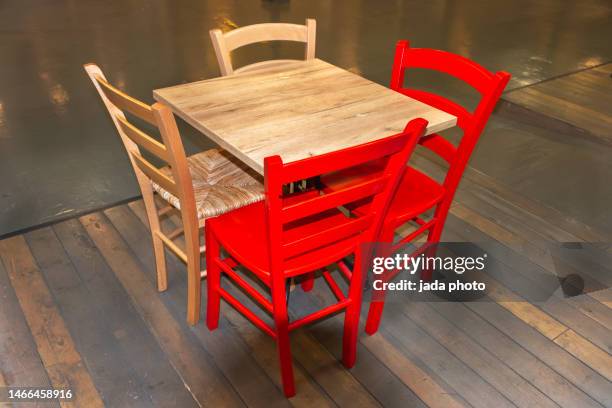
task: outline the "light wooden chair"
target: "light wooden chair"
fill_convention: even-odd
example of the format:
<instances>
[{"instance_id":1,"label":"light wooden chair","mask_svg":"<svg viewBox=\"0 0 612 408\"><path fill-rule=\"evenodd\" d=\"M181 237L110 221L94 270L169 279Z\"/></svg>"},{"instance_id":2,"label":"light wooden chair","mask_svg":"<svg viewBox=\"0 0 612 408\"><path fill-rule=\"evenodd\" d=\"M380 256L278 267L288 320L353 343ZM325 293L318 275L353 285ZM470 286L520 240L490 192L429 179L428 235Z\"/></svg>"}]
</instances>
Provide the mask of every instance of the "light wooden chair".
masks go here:
<instances>
[{"instance_id":1,"label":"light wooden chair","mask_svg":"<svg viewBox=\"0 0 612 408\"><path fill-rule=\"evenodd\" d=\"M229 154L218 149L211 149L186 158L174 116L169 108L159 103L150 106L133 98L109 84L99 67L94 64L86 64L84 68L92 81L110 114L127 152L141 190L151 231L156 262L158 291L164 291L167 287L167 275L164 249L165 245L187 264L188 281L187 320L192 325L198 323L200 312L201 290L201 278L206 277L206 270L200 271L201 252L205 251L205 245L200 246L200 230L204 225L205 219L262 200L264 195L260 176L251 171L244 165L233 160ZM174 210L179 210L182 226L167 234L161 230L159 217ZM127 120L125 112L155 126L161 134L161 142L151 137ZM160 169L141 154L141 149L169 165ZM169 204L159 210L156 204L154 193L158 194ZM176 241L182 234L185 242L183 250Z\"/></svg>"},{"instance_id":2,"label":"light wooden chair","mask_svg":"<svg viewBox=\"0 0 612 408\"><path fill-rule=\"evenodd\" d=\"M225 33L218 29L210 30L210 34L222 76L227 76L235 73L248 72L273 66L281 66L288 63L294 62L296 60L271 60L259 62L242 67L238 69L234 69L231 58L231 52L236 49L249 44L267 41L289 41L302 42L306 44L305 56L305 60L315 59L316 26L316 20L312 19L307 19L305 25L292 24L286 23L268 23L251 25L238 28L229 32Z\"/></svg>"}]
</instances>

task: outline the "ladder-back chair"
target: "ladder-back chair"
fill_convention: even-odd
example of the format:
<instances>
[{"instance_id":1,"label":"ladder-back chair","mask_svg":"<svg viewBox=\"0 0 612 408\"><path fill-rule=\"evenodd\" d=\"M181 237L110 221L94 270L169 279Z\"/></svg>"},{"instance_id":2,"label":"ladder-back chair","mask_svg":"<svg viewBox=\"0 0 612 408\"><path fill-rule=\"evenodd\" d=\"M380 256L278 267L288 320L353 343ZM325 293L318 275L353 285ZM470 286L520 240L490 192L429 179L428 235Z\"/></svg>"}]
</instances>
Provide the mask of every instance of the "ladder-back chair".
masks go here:
<instances>
[{"instance_id":1,"label":"ladder-back chair","mask_svg":"<svg viewBox=\"0 0 612 408\"><path fill-rule=\"evenodd\" d=\"M459 143L455 145L439 134L431 134L420 139L419 144L436 154L447 163L448 167L443 183L439 183L411 166L407 166L384 221L380 242L392 243L399 228L408 223L417 226L415 230L402 237L392 248L397 250L427 232L427 243L418 249L427 249L427 256L433 256L434 245L439 242L448 213L458 186L468 162L483 130L510 77L507 72L492 73L476 63L464 57L440 50L420 48L411 48L405 39L397 42L390 88L405 95L451 114L457 117L457 126L463 131ZM414 68L437 71L454 77L464 82L480 94L480 100L475 109L471 111L445 97L429 92L404 86L405 71ZM371 176L378 171L375 164L349 173L339 173L323 181L331 189L337 188L347 181ZM365 331L373 335L378 329L384 305L384 293L378 293L371 302ZM433 217L427 221L421 217L433 208ZM398 271L391 271L382 278L390 280ZM352 209L357 212L363 209ZM432 271L425 271L426 275Z\"/></svg>"},{"instance_id":2,"label":"ladder-back chair","mask_svg":"<svg viewBox=\"0 0 612 408\"><path fill-rule=\"evenodd\" d=\"M267 157L264 163L266 200L206 221L207 244L208 289L207 325L212 331L218 327L221 298L226 301L277 342L285 395L289 397L295 394L289 339L290 331L345 309L343 345L343 362L348 369L355 364L357 337L363 286L363 265L370 259L366 244L375 240L385 211L405 164L427 124L424 119L415 119L400 134L361 145L285 164L278 156ZM293 278L309 275L323 269L322 276L337 299L337 303L290 322L287 310L287 281ZM375 160L382 162L382 171L376 176L327 194L312 186L305 191L289 194L283 187L291 183L369 162ZM239 300L220 284L222 275L227 277L267 313L272 316L273 323L269 324ZM372 205L364 212L356 216L347 215L338 208L363 199L371 199ZM336 262L349 285L348 294L344 293L326 268ZM249 284L242 274L242 267L248 269L267 289L264 296L258 286ZM343 259L353 253L355 257L353 269L347 267ZM221 248L228 254L222 257Z\"/></svg>"},{"instance_id":3,"label":"ladder-back chair","mask_svg":"<svg viewBox=\"0 0 612 408\"><path fill-rule=\"evenodd\" d=\"M200 270L201 252L205 250L205 245L200 245L200 229L204 224L204 219L263 199L263 187L259 178L243 166L237 164L224 152L217 149L211 149L192 156L186 157L174 116L169 108L159 103L150 106L126 94L109 83L98 66L94 64L85 64L85 69L103 101L114 123L127 152L141 190L151 232L156 263L158 291L164 291L167 287L167 276L164 247L169 249L187 264L188 281L187 320L190 324L196 324L200 315L201 278L206 276L206 270ZM179 211L183 226L165 234L160 227L159 217L175 209ZM150 136L127 119L125 112L157 128L161 136L161 142ZM141 149L168 165L160 169L142 154ZM157 208L154 192L159 194L169 204L161 209ZM177 245L176 239L183 234L185 243L184 249Z\"/></svg>"},{"instance_id":4,"label":"ladder-back chair","mask_svg":"<svg viewBox=\"0 0 612 408\"><path fill-rule=\"evenodd\" d=\"M296 60L271 60L259 62L235 69L232 62L231 55L232 51L245 45L268 41L289 41L306 43L305 60L315 59L316 19L307 19L305 25L282 23L270 23L256 24L238 28L225 33L218 29L209 30L222 77L236 73L249 72L264 68L283 65L294 62Z\"/></svg>"}]
</instances>

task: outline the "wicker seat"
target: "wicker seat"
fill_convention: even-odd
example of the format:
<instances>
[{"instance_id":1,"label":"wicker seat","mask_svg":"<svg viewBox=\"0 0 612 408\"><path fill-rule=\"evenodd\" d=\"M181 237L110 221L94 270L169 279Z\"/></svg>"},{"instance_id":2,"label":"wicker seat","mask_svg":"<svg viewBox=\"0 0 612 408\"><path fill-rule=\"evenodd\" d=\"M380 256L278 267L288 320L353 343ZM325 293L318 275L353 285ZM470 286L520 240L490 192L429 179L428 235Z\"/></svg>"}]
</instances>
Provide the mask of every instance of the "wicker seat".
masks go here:
<instances>
[{"instance_id":1,"label":"wicker seat","mask_svg":"<svg viewBox=\"0 0 612 408\"><path fill-rule=\"evenodd\" d=\"M192 180L196 204L197 215L200 220L211 217L263 200L264 194L262 181L260 176L245 165L237 161L227 152L217 149L211 149L186 158ZM159 185L153 181L152 185L154 190L171 205L180 210L180 203L179 199ZM168 166L159 170L170 177L171 171Z\"/></svg>"},{"instance_id":2,"label":"wicker seat","mask_svg":"<svg viewBox=\"0 0 612 408\"><path fill-rule=\"evenodd\" d=\"M166 248L174 254L187 265L187 322L194 325L199 321L201 298L201 279L206 276L206 270L201 270L201 255L206 249L206 244L202 245L202 229L207 218L216 216L263 199L263 186L258 175L225 151L214 148L187 158L175 119L170 108L160 103L148 105L126 94L109 83L100 69L94 64L87 64L84 68L98 92L114 123L128 155L142 193L152 240L156 263L158 291L167 290ZM174 221L180 223L169 231L170 225L163 225L159 218L176 208L180 216ZM138 119L153 126L159 133L159 138L152 137L133 123L131 119ZM155 191L169 204L160 209L154 195ZM158 168L160 162L165 163L165 167Z\"/></svg>"}]
</instances>

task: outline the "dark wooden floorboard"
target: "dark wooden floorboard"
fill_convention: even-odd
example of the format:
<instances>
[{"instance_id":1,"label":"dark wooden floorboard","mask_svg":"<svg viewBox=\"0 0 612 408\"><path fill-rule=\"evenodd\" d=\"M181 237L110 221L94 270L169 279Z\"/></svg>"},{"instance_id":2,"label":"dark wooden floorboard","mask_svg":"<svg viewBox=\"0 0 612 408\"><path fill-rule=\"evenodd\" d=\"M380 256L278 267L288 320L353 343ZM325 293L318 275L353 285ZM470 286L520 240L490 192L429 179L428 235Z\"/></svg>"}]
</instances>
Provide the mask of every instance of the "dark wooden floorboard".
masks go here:
<instances>
[{"instance_id":1,"label":"dark wooden floorboard","mask_svg":"<svg viewBox=\"0 0 612 408\"><path fill-rule=\"evenodd\" d=\"M490 256L488 260L491 265L489 274L498 272L506 276L506 279L498 279L509 289L522 295L525 299L538 307L561 323L573 329L607 352L612 352L612 331L582 312L576 305L579 301L570 302L558 294L548 296L548 291L555 282L555 277L541 268L516 254L507 256L496 251L501 245L495 245L495 249L491 252L491 247L486 245L493 240L456 217L451 216L447 225L449 233L456 232L457 238L480 243ZM539 276L546 279L542 279L538 282L532 278ZM491 275L497 279L500 275ZM554 286L555 291L558 292L558 288Z\"/></svg>"},{"instance_id":2,"label":"dark wooden floorboard","mask_svg":"<svg viewBox=\"0 0 612 408\"><path fill-rule=\"evenodd\" d=\"M610 308L601 303L589 296L585 295L582 295L568 298L568 302L578 308L585 314L605 327L612 330L612 313L610 313Z\"/></svg>"},{"instance_id":3,"label":"dark wooden floorboard","mask_svg":"<svg viewBox=\"0 0 612 408\"><path fill-rule=\"evenodd\" d=\"M585 247L570 257L556 249L560 245L555 238L547 238L541 235L533 239L524 239L530 235L523 232L525 228L522 224L531 225L533 220L527 213L512 221L512 226L501 216L495 213L500 210L488 208L481 203L469 204L474 208L469 208L461 203L456 203L453 207L453 214L458 218L471 225L470 233L483 234L484 238L473 238L485 243L490 241L493 245L489 245L488 250L511 262L513 267L516 267L519 273L538 284L549 285L551 276L564 276L571 273L579 274L585 281L585 295L568 298L562 295L557 290L556 295L561 297L584 314L610 328L610 317L609 308L612 304L612 291L588 274L600 276L611 273L605 270L609 267L601 262L593 263L593 259L584 259L590 256L608 258L610 254L606 248L597 248L600 243L588 244L594 247ZM519 264L529 264L528 270L538 269L538 273L527 273ZM571 237L569 242L583 241L576 237Z\"/></svg>"},{"instance_id":4,"label":"dark wooden floorboard","mask_svg":"<svg viewBox=\"0 0 612 408\"><path fill-rule=\"evenodd\" d=\"M506 262L529 280L550 287L550 274L555 274L555 267L572 268L587 280L586 286L606 287L584 272L596 275L609 285L609 262L605 263L610 254L604 250L597 251L598 258L591 256L582 250L571 259L557 257L551 262L550 249L557 241L582 241L584 237L580 236L575 223L563 218L553 217L558 223L547 222L535 213L540 213L543 209L524 199L519 199L483 176L465 178L456 202L451 211L461 222L471 234L459 239L494 244L487 248L490 252L501 254L500 258ZM553 299L542 306L559 320L567 322L570 318L587 333L593 333L591 339L609 353L610 340L608 320L610 319L609 307L612 303L605 301L610 297L611 289L605 289L568 299L556 292L563 300ZM440 172L440 168L431 163L421 163L432 173ZM515 279L516 273L512 273L510 282L527 284L525 280ZM537 273L528 273L539 266L543 268ZM594 264L594 259L605 258ZM551 208L549 214L556 214ZM596 299L606 304L594 302ZM567 305L579 311L578 313ZM528 264L528 268L521 267Z\"/></svg>"},{"instance_id":5,"label":"dark wooden floorboard","mask_svg":"<svg viewBox=\"0 0 612 408\"><path fill-rule=\"evenodd\" d=\"M358 353L359 357L355 367L350 370L351 374L384 406L424 406L422 401L386 367L382 364L366 349L359 347ZM307 326L304 330L318 342L325 347L330 354L340 363L342 351L343 314L332 317L312 326ZM320 309L324 306L313 299L328 287L321 285L321 280L316 280L314 290L307 293L302 291L298 284L291 293L289 304L291 318L294 319L298 316L303 316ZM331 304L335 299L330 299L325 305ZM390 392L391 387L394 392Z\"/></svg>"},{"instance_id":6,"label":"dark wooden floorboard","mask_svg":"<svg viewBox=\"0 0 612 408\"><path fill-rule=\"evenodd\" d=\"M384 406L412 406L416 407L425 406L416 394L405 384L369 350L360 344L357 363L351 372L376 398ZM320 280L315 280L315 287L312 292L305 293L299 287L291 293L289 304L293 315L298 314L302 315L313 312L330 303L335 299L325 292L329 290ZM340 361L342 353L343 314L339 314L315 325L309 326L308 331Z\"/></svg>"},{"instance_id":7,"label":"dark wooden floorboard","mask_svg":"<svg viewBox=\"0 0 612 408\"><path fill-rule=\"evenodd\" d=\"M555 403L530 383L519 375L501 360L471 339L468 335L421 302L405 302L397 304L398 309L432 337L457 358L477 373L510 401L520 407L555 407Z\"/></svg>"},{"instance_id":8,"label":"dark wooden floorboard","mask_svg":"<svg viewBox=\"0 0 612 408\"><path fill-rule=\"evenodd\" d=\"M359 338L362 352L369 353L392 373L417 397L427 405L433 407L471 406L468 402L452 387L430 367L407 349L389 332L382 328L381 333L373 336L368 336L362 333ZM298 309L302 315L307 311L314 311L334 302L335 298L325 283L319 279L315 281L315 289L307 294L297 290L292 295ZM342 314L331 318L327 321L313 326L311 330L315 333L335 322L335 330L325 330L325 337L336 336L337 355L341 354L341 340L343 323ZM340 275L339 271L330 271L345 294L348 290L346 282ZM381 401L397 396L387 396L384 390L379 390ZM373 367L364 367L370 376ZM362 308L363 320L367 312L367 308ZM393 379L388 379L386 384L393 383ZM414 398L410 394L403 398ZM364 380L364 385L370 382Z\"/></svg>"},{"instance_id":9,"label":"dark wooden floorboard","mask_svg":"<svg viewBox=\"0 0 612 408\"><path fill-rule=\"evenodd\" d=\"M145 273L134 255L107 218L101 212L80 218L81 222L111 268L129 294L133 304L154 333L157 340L188 388L201 405L220 406L243 406L244 404L231 385L219 370L191 332L186 330L185 323L174 320L155 288L151 286Z\"/></svg>"},{"instance_id":10,"label":"dark wooden floorboard","mask_svg":"<svg viewBox=\"0 0 612 408\"><path fill-rule=\"evenodd\" d=\"M396 310L392 303L386 312L386 322L383 328L390 333L400 342L401 346L415 355L452 387L471 405L475 407L488 407L492 406L501 407L505 406L509 407L514 405L491 385L471 368L456 357L410 320Z\"/></svg>"},{"instance_id":11,"label":"dark wooden floorboard","mask_svg":"<svg viewBox=\"0 0 612 408\"><path fill-rule=\"evenodd\" d=\"M496 239L487 235L468 224L463 220L451 217L446 232L458 232L457 238L477 242L482 242L494 256L491 260L499 259L500 264L510 278L506 280L506 286L519 292L528 300L536 303L538 307L603 350L606 354L602 354L593 348L594 353L600 355L602 369L597 368L606 378L611 379L611 373L606 367L612 366L612 358L610 354L612 343L612 331L600 321L606 321L605 316L609 316L608 307L602 304L592 307L593 301L590 294L582 295L569 299L560 294L558 289L549 299L540 297L535 291L537 284L542 284L542 290L550 285L551 274L555 272L554 267L548 271L542 269L517 254L506 256L502 253L505 247L495 244L493 249L486 244ZM576 272L583 276L584 266L576 265ZM601 269L600 265L594 265L585 270ZM559 264L561 260L557 259L554 263ZM541 241L532 245L542 245ZM534 293L533 298L528 295ZM551 257L548 255L541 258ZM492 271L498 270L493 267Z\"/></svg>"},{"instance_id":12,"label":"dark wooden floorboard","mask_svg":"<svg viewBox=\"0 0 612 408\"><path fill-rule=\"evenodd\" d=\"M185 322L184 326L194 333L215 363L233 385L242 398L254 406L264 407L268 404L274 404L278 406L289 405L280 390L269 379L248 353L248 349L237 341L238 336L226 327L214 335L210 335L202 320L197 326L188 328ZM131 210L126 205L109 209L105 213L130 247L147 272L151 287L156 286L155 260L151 249L152 245L149 232ZM166 254L169 277L169 290L161 295L174 319L183 325L186 317L186 267L170 253ZM203 305L207 298L203 297Z\"/></svg>"},{"instance_id":13,"label":"dark wooden floorboard","mask_svg":"<svg viewBox=\"0 0 612 408\"><path fill-rule=\"evenodd\" d=\"M0 370L2 377L3 386L34 386L49 387L51 384L37 349L33 338L9 279L8 274L0 260L0 300L1 304L0 311ZM46 405L54 407L59 406L56 402Z\"/></svg>"},{"instance_id":14,"label":"dark wooden floorboard","mask_svg":"<svg viewBox=\"0 0 612 408\"><path fill-rule=\"evenodd\" d=\"M116 343L113 332L107 325L107 320L94 317L105 315L99 306L100 302L90 302L96 294L89 292L79 277L51 228L47 227L26 234L26 240L48 285L79 351L105 404L112 406L151 406L151 398L143 388L136 373L125 361L130 361L130 356L122 352Z\"/></svg>"},{"instance_id":15,"label":"dark wooden floorboard","mask_svg":"<svg viewBox=\"0 0 612 408\"><path fill-rule=\"evenodd\" d=\"M610 76L612 72L612 64L606 64L531 86L506 93L504 99L548 117L563 121L589 132L596 138L601 140L608 144L612 143L610 132L612 125L612 118L610 110L612 103L612 96L610 92Z\"/></svg>"},{"instance_id":16,"label":"dark wooden floorboard","mask_svg":"<svg viewBox=\"0 0 612 408\"><path fill-rule=\"evenodd\" d=\"M500 330L476 313L461 303L432 302L428 305L437 312L460 328L474 341L486 349L559 405L565 407L583 406L584 400L591 402L580 389L575 386L541 360L518 343L510 336Z\"/></svg>"},{"instance_id":17,"label":"dark wooden floorboard","mask_svg":"<svg viewBox=\"0 0 612 408\"><path fill-rule=\"evenodd\" d=\"M422 407L426 406L414 393L409 387L402 383L400 379L375 357L373 353L361 346L358 352L358 360L356 364L351 370L351 374L385 407ZM309 331L338 361L342 358L342 319L331 319L313 327Z\"/></svg>"},{"instance_id":18,"label":"dark wooden floorboard","mask_svg":"<svg viewBox=\"0 0 612 408\"><path fill-rule=\"evenodd\" d=\"M233 309L227 308L223 312L224 319L227 319L227 324L217 330L226 330L225 327L231 327L233 333L237 333L248 347L250 353L266 373L267 376L273 380L277 387L281 387L281 381L278 366L278 355L276 345L268 336L255 327L241 315ZM300 390L290 401L291 405L298 407L309 407L314 406L329 407L338 406L313 379L306 369L294 360L294 372L296 388Z\"/></svg>"},{"instance_id":19,"label":"dark wooden floorboard","mask_svg":"<svg viewBox=\"0 0 612 408\"><path fill-rule=\"evenodd\" d=\"M19 235L0 241L0 256L7 272L25 318L50 381L52 387L58 389L71 390L74 396L74 403L83 406L99 407L103 406L103 402L82 359L66 326L65 322L37 264L23 236Z\"/></svg>"},{"instance_id":20,"label":"dark wooden floorboard","mask_svg":"<svg viewBox=\"0 0 612 408\"><path fill-rule=\"evenodd\" d=\"M454 213L460 217L464 211L461 207L466 207L474 211L472 217L478 217L495 223L506 229L512 244L530 243L520 247L521 252L527 255L541 256L537 253L549 250L553 244L560 242L582 242L581 238L563 231L552 225L543 226L542 223L522 209L497 198L489 193L484 194L473 190L471 183L466 183L470 187L462 190L464 192L459 200L461 204L454 205ZM612 282L610 264L610 253L604 248L597 248L601 243L590 244L593 248L586 247L579 251L575 251L572 256L567 252L556 251L556 261L567 267L572 267L587 270L594 280L598 280L603 284L610 286ZM555 265L550 265L553 269Z\"/></svg>"},{"instance_id":21,"label":"dark wooden floorboard","mask_svg":"<svg viewBox=\"0 0 612 408\"><path fill-rule=\"evenodd\" d=\"M391 335L383 334L379 332L373 335L362 337L361 342L379 361L384 364L428 406L437 408L462 407L469 407L470 405L456 392L441 379L425 367L419 360L402 349Z\"/></svg>"},{"instance_id":22,"label":"dark wooden floorboard","mask_svg":"<svg viewBox=\"0 0 612 408\"><path fill-rule=\"evenodd\" d=\"M611 237L594 227L583 223L562 213L556 209L530 199L511 189L489 176L473 168L467 167L456 196L460 200L471 189L481 192L485 195L495 197L500 200L515 208L520 208L521 212L528 217L530 225L537 225L545 231L555 232L558 240L565 241L608 242ZM442 170L447 167L441 160L419 154L415 154L410 160L416 167L432 175L436 175L439 180L442 176ZM569 239L561 237L570 237Z\"/></svg>"},{"instance_id":23,"label":"dark wooden floorboard","mask_svg":"<svg viewBox=\"0 0 612 408\"><path fill-rule=\"evenodd\" d=\"M542 335L495 302L476 302L467 304L468 307L499 329L511 337L517 342L584 392L580 402L573 406L597 406L597 401L605 406L610 406L612 402L612 392L611 383L585 364L562 348Z\"/></svg>"},{"instance_id":24,"label":"dark wooden floorboard","mask_svg":"<svg viewBox=\"0 0 612 408\"><path fill-rule=\"evenodd\" d=\"M443 406L457 403L466 406L472 405L468 400L473 398L473 395L481 393L486 394L490 392L503 400L502 396L498 394L485 382L481 378L477 378L474 383L474 387L483 386L472 391L461 386L465 383L460 382L457 389L451 383L455 382L456 377L451 376L445 379L448 370L440 369L440 365L435 363L441 361L435 357L429 356L411 344L406 345L406 341L410 342L415 339L406 340L406 335L385 326L380 331L385 340L376 339L377 348L367 347L371 339L367 335L361 334L361 344L366 345L368 351L374 354L379 358L397 351L406 356L421 369L421 373L433 380L443 389L447 396L451 397L454 401L439 401ZM333 303L336 300L323 282L317 281L317 290L305 294L298 289L293 296L298 300L296 308L303 314L305 309L312 311ZM339 315L336 334L341 340L342 332L342 319ZM348 289L343 279L339 276L335 279L346 294ZM424 339L418 343L436 343L435 339L429 337L422 332ZM427 398L422 394L423 390L412 390L418 393L421 399ZM368 310L362 309L364 318ZM428 400L429 406L435 404ZM396 326L395 322L391 325Z\"/></svg>"},{"instance_id":25,"label":"dark wooden floorboard","mask_svg":"<svg viewBox=\"0 0 612 408\"><path fill-rule=\"evenodd\" d=\"M542 302L537 302L533 304L553 318L557 318L554 322L563 322L569 324L566 330L573 329L585 333L584 337L577 334L572 335L584 346L579 349L584 353L584 347L588 347L588 354L598 358L586 359L582 356L577 355L576 348L571 347L571 343L563 342L557 343L566 351L578 358L579 367L583 369L582 363L584 362L591 366L595 371L594 381L602 385L607 381L610 385L610 372L609 368L612 364L612 357L609 352L609 330L585 315L578 313L578 309L573 309L562 299L553 297ZM472 228L460 220L450 217L447 227L447 235L459 240L468 240L473 239L474 235L464 233ZM512 282L521 282L521 276L516 272ZM610 398L610 393L599 394L601 399L606 400ZM600 348L588 341L585 337L593 338ZM549 343L554 351L557 344ZM556 337L549 340L557 341ZM507 271L512 274L512 269ZM547 334L541 330L541 334ZM540 330L536 325L535 329Z\"/></svg>"},{"instance_id":26,"label":"dark wooden floorboard","mask_svg":"<svg viewBox=\"0 0 612 408\"><path fill-rule=\"evenodd\" d=\"M155 406L177 405L186 406L196 406L195 401L172 366L152 334L131 303L128 295L106 263L78 220L74 219L54 225L54 230L84 285L92 296L96 298L101 315L106 317L108 327L121 351L126 357L122 364L129 365L136 374L136 381L142 384ZM111 371L108 375L113 376Z\"/></svg>"}]
</instances>

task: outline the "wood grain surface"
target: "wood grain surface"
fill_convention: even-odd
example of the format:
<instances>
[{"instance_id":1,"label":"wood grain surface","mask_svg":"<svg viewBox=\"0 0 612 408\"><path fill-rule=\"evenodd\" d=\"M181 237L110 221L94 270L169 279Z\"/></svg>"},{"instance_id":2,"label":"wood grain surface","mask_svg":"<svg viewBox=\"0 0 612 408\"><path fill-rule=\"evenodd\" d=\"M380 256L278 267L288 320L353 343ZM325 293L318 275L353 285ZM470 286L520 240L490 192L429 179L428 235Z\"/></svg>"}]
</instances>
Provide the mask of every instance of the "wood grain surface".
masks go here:
<instances>
[{"instance_id":1,"label":"wood grain surface","mask_svg":"<svg viewBox=\"0 0 612 408\"><path fill-rule=\"evenodd\" d=\"M258 172L263 174L263 158L279 154L285 163L387 137L400 132L411 119L422 117L429 121L427 135L452 127L457 123L455 117L321 60L315 59L310 61L298 61L291 65L273 66L260 70L160 89L154 91L155 99L170 106L176 114Z\"/></svg>"}]
</instances>

